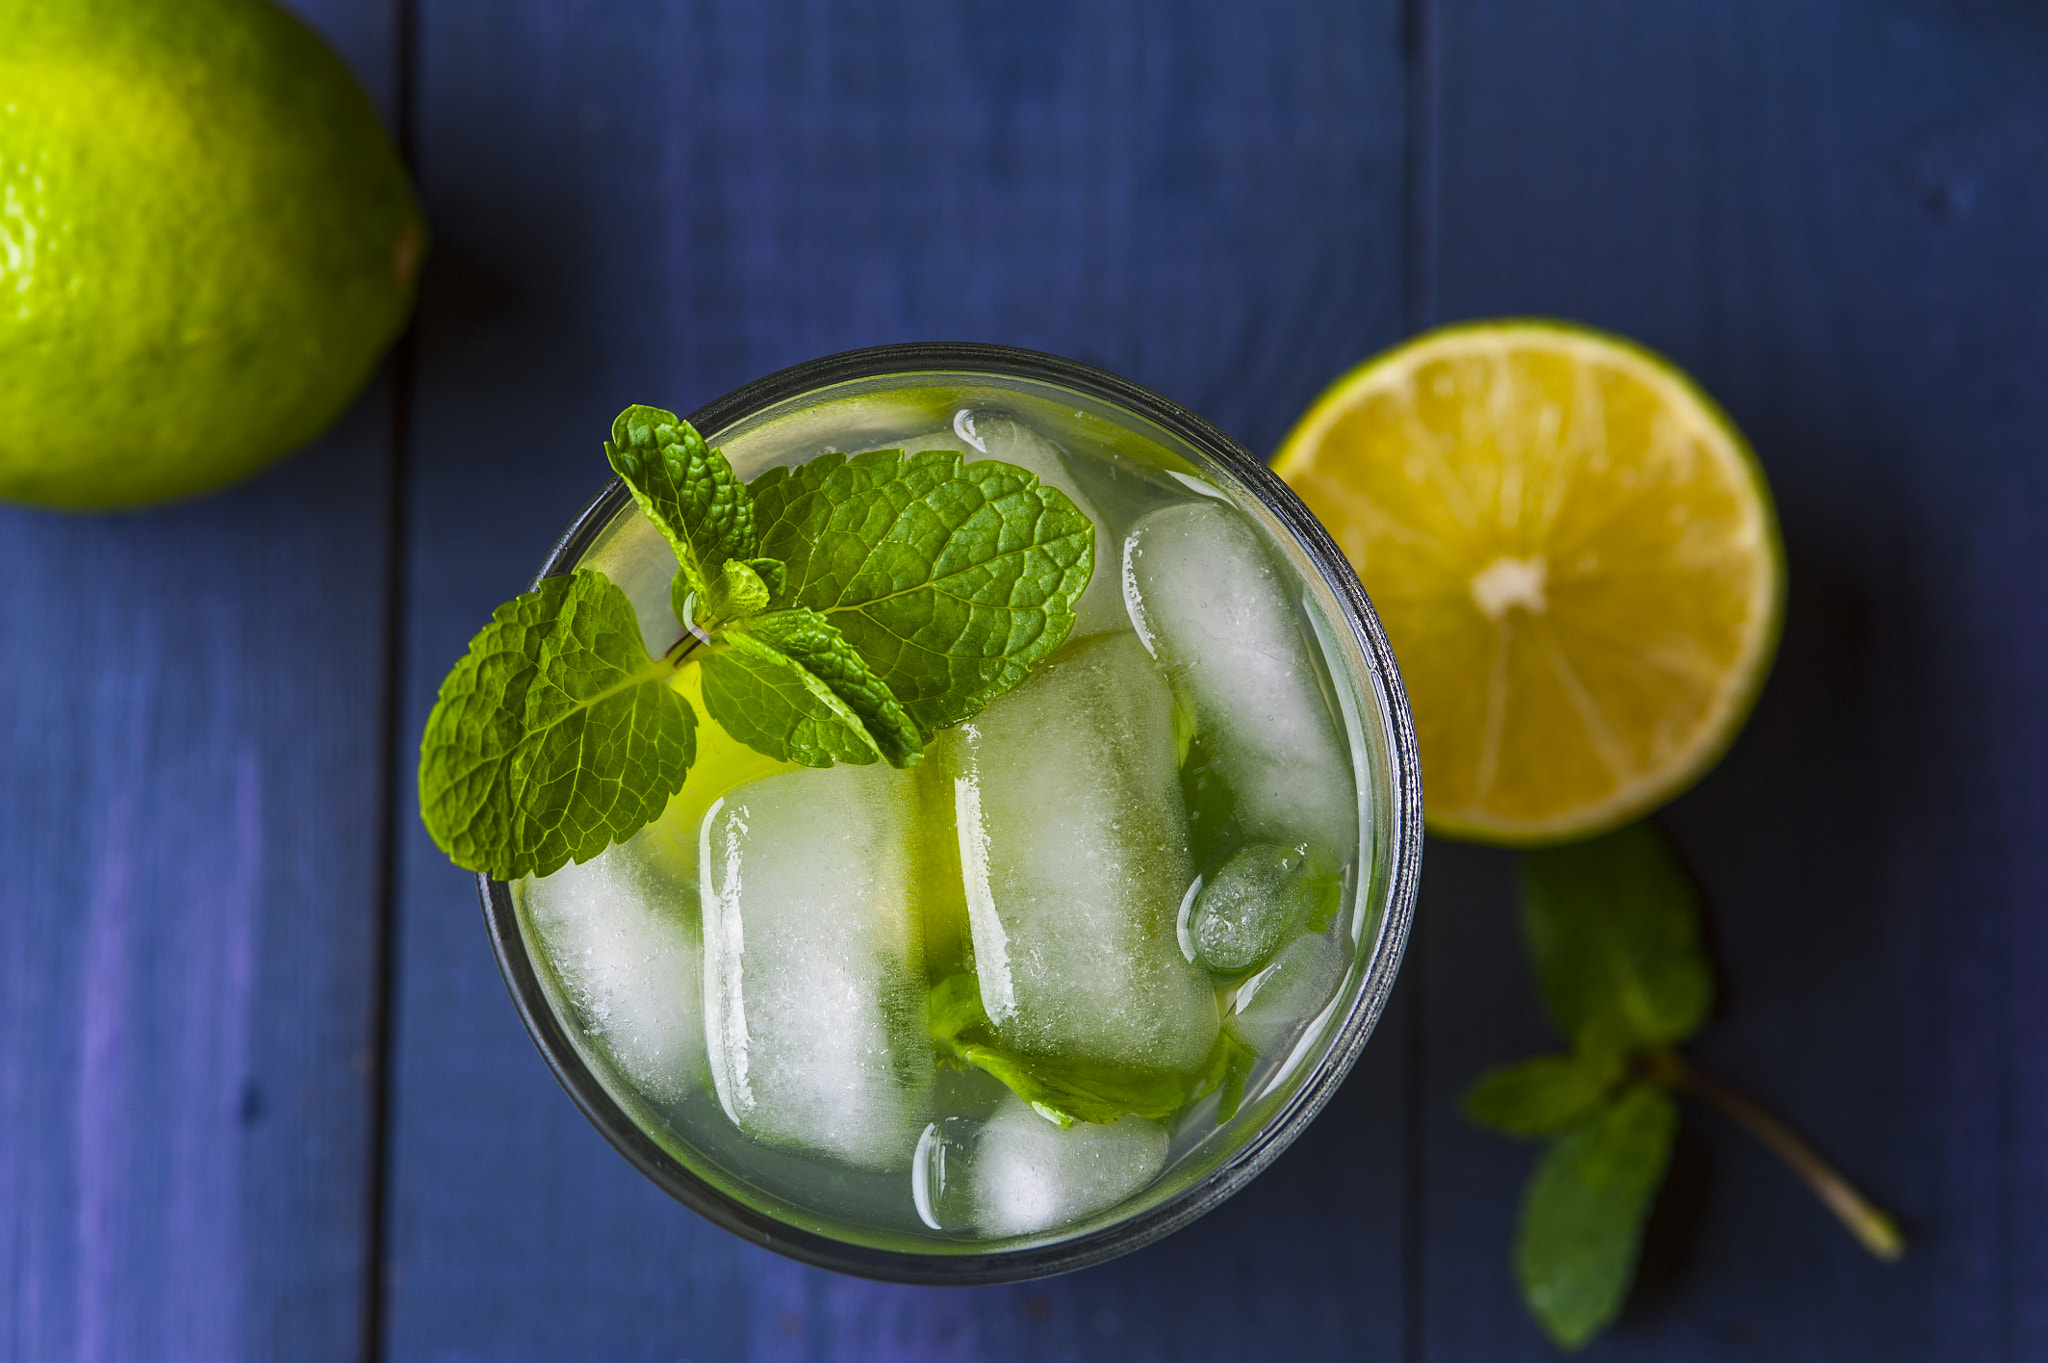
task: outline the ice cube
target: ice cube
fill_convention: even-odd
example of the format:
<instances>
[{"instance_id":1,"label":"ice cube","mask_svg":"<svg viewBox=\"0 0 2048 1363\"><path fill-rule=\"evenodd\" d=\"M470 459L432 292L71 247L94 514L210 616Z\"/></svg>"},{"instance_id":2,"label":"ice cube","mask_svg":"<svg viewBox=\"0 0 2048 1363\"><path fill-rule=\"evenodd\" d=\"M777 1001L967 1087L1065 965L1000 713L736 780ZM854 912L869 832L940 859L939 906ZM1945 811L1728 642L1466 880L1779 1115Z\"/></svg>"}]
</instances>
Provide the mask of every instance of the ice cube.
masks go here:
<instances>
[{"instance_id":1,"label":"ice cube","mask_svg":"<svg viewBox=\"0 0 2048 1363\"><path fill-rule=\"evenodd\" d=\"M1329 935L1300 936L1285 949L1266 970L1244 983L1238 993L1229 1022L1232 1031L1263 1054L1271 1055L1290 1042L1304 1024L1320 1012L1335 993L1346 972L1347 952Z\"/></svg>"},{"instance_id":2,"label":"ice cube","mask_svg":"<svg viewBox=\"0 0 2048 1363\"><path fill-rule=\"evenodd\" d=\"M942 735L935 754L953 778L956 824L974 958L983 1005L1005 1043L1019 1050L1131 1066L1185 1070L1205 1058L1220 1025L1212 985L1180 952L1175 924L1194 874L1179 783L1169 691L1136 639L1128 632L1089 642L1050 664L970 722Z\"/></svg>"},{"instance_id":3,"label":"ice cube","mask_svg":"<svg viewBox=\"0 0 2048 1363\"><path fill-rule=\"evenodd\" d=\"M664 876L652 851L660 830L650 827L624 844L612 846L592 860L525 883L522 896L527 918L587 1034L602 1044L624 1076L651 1099L673 1102L699 1083L704 1053L700 1003L701 973L695 884Z\"/></svg>"},{"instance_id":4,"label":"ice cube","mask_svg":"<svg viewBox=\"0 0 2048 1363\"><path fill-rule=\"evenodd\" d=\"M1166 506L1143 517L1125 540L1122 583L1131 619L1196 719L1198 737L1234 796L1237 817L1249 837L1280 843L1308 841L1326 848L1341 863L1358 854L1358 796L1347 749L1327 706L1297 620L1292 590L1243 516L1216 501Z\"/></svg>"},{"instance_id":5,"label":"ice cube","mask_svg":"<svg viewBox=\"0 0 2048 1363\"><path fill-rule=\"evenodd\" d=\"M1321 911L1335 907L1330 898L1337 885L1334 866L1304 843L1291 847L1255 842L1240 849L1207 878L1191 904L1182 943L1184 952L1213 970L1227 972L1251 970L1264 962Z\"/></svg>"},{"instance_id":6,"label":"ice cube","mask_svg":"<svg viewBox=\"0 0 2048 1363\"><path fill-rule=\"evenodd\" d=\"M704 1022L714 1087L727 1116L754 1139L815 1152L860 1168L902 1167L925 1120L934 1064L924 1018L926 983L911 852L916 811L913 777L882 764L791 772L741 786L711 808L702 825L698 858L704 910Z\"/></svg>"},{"instance_id":7,"label":"ice cube","mask_svg":"<svg viewBox=\"0 0 2048 1363\"><path fill-rule=\"evenodd\" d=\"M1041 1117L1018 1099L1010 1098L984 1122L956 1116L926 1128L913 1169L913 1198L921 1217L934 1229L972 1232L995 1239L1056 1229L1118 1204L1151 1183L1163 1166L1169 1137L1160 1124L1132 1116L1110 1124L1079 1123L1065 1130Z\"/></svg>"},{"instance_id":8,"label":"ice cube","mask_svg":"<svg viewBox=\"0 0 2048 1363\"><path fill-rule=\"evenodd\" d=\"M929 1124L921 1135L912 1162L912 1202L921 1219L930 1229L951 1232L971 1232L975 1221L967 1173L985 1120L971 1115L951 1115Z\"/></svg>"},{"instance_id":9,"label":"ice cube","mask_svg":"<svg viewBox=\"0 0 2048 1363\"><path fill-rule=\"evenodd\" d=\"M1116 547L1107 528L1107 520L1073 475L1057 446L1015 417L992 411L961 410L951 427L904 442L906 451L941 448L961 451L968 461L991 459L1020 467L1036 475L1042 484L1061 490L1095 526L1094 567L1088 586L1076 605L1076 620L1071 637L1077 639L1103 632L1124 630L1128 624L1119 578L1120 568Z\"/></svg>"}]
</instances>

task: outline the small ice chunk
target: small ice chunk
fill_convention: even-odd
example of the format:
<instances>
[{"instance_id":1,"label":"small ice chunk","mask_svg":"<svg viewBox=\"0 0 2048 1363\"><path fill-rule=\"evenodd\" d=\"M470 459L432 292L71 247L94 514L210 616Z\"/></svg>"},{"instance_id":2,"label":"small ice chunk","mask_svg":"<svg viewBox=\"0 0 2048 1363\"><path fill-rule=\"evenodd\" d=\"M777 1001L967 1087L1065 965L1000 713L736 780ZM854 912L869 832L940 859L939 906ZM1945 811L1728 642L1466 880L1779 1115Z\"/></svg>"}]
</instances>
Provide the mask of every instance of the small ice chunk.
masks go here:
<instances>
[{"instance_id":1,"label":"small ice chunk","mask_svg":"<svg viewBox=\"0 0 2048 1363\"><path fill-rule=\"evenodd\" d=\"M935 1230L971 1233L973 1220L965 1174L973 1145L987 1118L1005 1104L1016 1101L1014 1093L999 1080L981 1069L940 1066L932 1100L932 1111L948 1114L928 1125L920 1139L911 1166L913 1204L926 1225Z\"/></svg>"},{"instance_id":2,"label":"small ice chunk","mask_svg":"<svg viewBox=\"0 0 2048 1363\"><path fill-rule=\"evenodd\" d=\"M1252 838L1288 844L1305 841L1328 848L1342 863L1357 855L1359 799L1346 745L1329 712L1295 614L1293 594L1243 515L1215 501L1161 507L1138 521L1123 546L1123 585L1131 620L1196 717L1197 737L1233 793L1237 818Z\"/></svg>"},{"instance_id":3,"label":"small ice chunk","mask_svg":"<svg viewBox=\"0 0 2048 1363\"><path fill-rule=\"evenodd\" d=\"M952 1115L929 1124L921 1135L912 1162L912 1202L922 1221L934 1231L971 1232L975 1221L967 1175L984 1120L970 1115Z\"/></svg>"},{"instance_id":4,"label":"small ice chunk","mask_svg":"<svg viewBox=\"0 0 2048 1363\"><path fill-rule=\"evenodd\" d=\"M704 1022L714 1087L727 1114L747 1135L767 1143L801 1148L865 1169L901 1167L923 1123L935 1065L924 1019L925 972L911 856L916 812L913 778L884 764L791 772L743 785L712 807L701 827L699 861L704 917Z\"/></svg>"},{"instance_id":5,"label":"small ice chunk","mask_svg":"<svg viewBox=\"0 0 2048 1363\"><path fill-rule=\"evenodd\" d=\"M1242 848L1209 876L1192 902L1183 943L1184 951L1214 971L1235 972L1253 969L1268 960L1290 937L1300 932L1321 910L1334 909L1335 871L1327 859L1304 844L1291 847L1255 842Z\"/></svg>"},{"instance_id":6,"label":"small ice chunk","mask_svg":"<svg viewBox=\"0 0 2048 1363\"><path fill-rule=\"evenodd\" d=\"M526 915L555 974L588 1035L601 1043L621 1072L640 1091L656 1101L673 1102L701 1081L704 1046L700 1015L700 955L695 885L664 877L650 855L650 841L661 834L654 827L580 865L571 864L546 877L525 882L522 894Z\"/></svg>"},{"instance_id":7,"label":"small ice chunk","mask_svg":"<svg viewBox=\"0 0 2048 1363\"><path fill-rule=\"evenodd\" d=\"M983 1123L956 1116L926 1128L913 1169L913 1197L922 1218L935 1229L971 1232L994 1239L1059 1229L1122 1202L1149 1184L1163 1168L1169 1138L1163 1126L1132 1116L1110 1124L1079 1123L1064 1129L1043 1118L1019 1100L1011 1098Z\"/></svg>"},{"instance_id":8,"label":"small ice chunk","mask_svg":"<svg viewBox=\"0 0 2048 1363\"><path fill-rule=\"evenodd\" d=\"M1344 977L1348 958L1344 948L1328 935L1301 936L1282 951L1272 965L1240 987L1230 1020L1231 1030L1263 1054L1270 1055L1292 1040L1300 1028L1327 1005Z\"/></svg>"},{"instance_id":9,"label":"small ice chunk","mask_svg":"<svg viewBox=\"0 0 2048 1363\"><path fill-rule=\"evenodd\" d=\"M1119 580L1120 566L1115 545L1107 528L1107 519L1072 474L1057 447L1031 427L1013 417L998 412L962 410L947 429L904 442L907 451L939 448L957 450L969 461L988 459L1014 465L1036 475L1042 484L1062 491L1095 526L1094 569L1087 588L1076 605L1076 621L1070 637L1077 639L1094 634L1125 629L1128 623Z\"/></svg>"},{"instance_id":10,"label":"small ice chunk","mask_svg":"<svg viewBox=\"0 0 2048 1363\"><path fill-rule=\"evenodd\" d=\"M1005 1043L1021 1051L1141 1067L1186 1069L1204 1060L1220 1026L1212 985L1180 952L1175 926L1194 873L1179 783L1169 691L1136 639L1127 632L1087 643L1044 668L973 720L941 736L935 754L953 776L956 823L976 972L984 1007Z\"/></svg>"}]
</instances>

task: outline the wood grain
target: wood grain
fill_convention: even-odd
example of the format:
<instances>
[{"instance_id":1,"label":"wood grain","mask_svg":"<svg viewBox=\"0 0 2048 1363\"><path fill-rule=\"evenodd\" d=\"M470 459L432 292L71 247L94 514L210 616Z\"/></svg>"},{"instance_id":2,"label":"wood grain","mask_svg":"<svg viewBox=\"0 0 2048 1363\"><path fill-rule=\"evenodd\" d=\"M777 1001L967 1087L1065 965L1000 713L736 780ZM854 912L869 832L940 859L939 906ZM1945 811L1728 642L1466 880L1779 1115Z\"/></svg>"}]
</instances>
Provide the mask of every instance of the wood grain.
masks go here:
<instances>
[{"instance_id":1,"label":"wood grain","mask_svg":"<svg viewBox=\"0 0 2048 1363\"><path fill-rule=\"evenodd\" d=\"M1569 316L1637 335L1691 369L1751 435L1780 499L1792 584L1782 657L1751 724L1724 764L1665 818L1708 890L1723 973L1723 1012L1697 1053L1799 1127L1903 1218L1913 1247L1897 1267L1870 1260L1751 1139L1698 1112L1663 1217L1675 1236L1598 1358L2032 1359L2048 1354L2048 1220L2044 885L2043 583L2048 341L2048 30L2037 7L2009 4L1538 3L1447 0L1441 5L1436 288L1444 319L1521 311ZM1424 922L1429 956L1425 1357L1502 1360L1551 1357L1515 1303L1504 1255L1528 1152L1468 1131L1452 1109L1455 1092L1481 1067L1551 1044L1514 943L1506 859L1433 847Z\"/></svg>"},{"instance_id":2,"label":"wood grain","mask_svg":"<svg viewBox=\"0 0 2048 1363\"><path fill-rule=\"evenodd\" d=\"M425 308L413 443L406 729L416 733L441 676L494 604L513 593L604 471L598 445L613 412L635 400L682 410L786 363L863 344L921 338L1002 341L1076 355L1160 387L1265 448L1331 373L1398 333L1402 78L1394 5L1117 3L1030 5L429 3L420 32L420 165L441 251ZM890 1288L805 1270L713 1230L632 1174L558 1092L521 1032L491 963L469 883L416 834L405 849L388 1358L1181 1358L1255 1336L1312 1359L1389 1354L1399 1335L1399 1083L1385 1044L1298 1148L1223 1211L1133 1259L1052 1283L977 1292Z\"/></svg>"},{"instance_id":3,"label":"wood grain","mask_svg":"<svg viewBox=\"0 0 2048 1363\"><path fill-rule=\"evenodd\" d=\"M366 1244L378 869L384 809L380 767L390 412L380 383L332 433L282 466L226 493L170 510L94 518L0 509L0 768L5 770L0 903L0 1359L352 1359L359 1356ZM306 7L387 104L395 89L390 5L323 3Z\"/></svg>"}]
</instances>

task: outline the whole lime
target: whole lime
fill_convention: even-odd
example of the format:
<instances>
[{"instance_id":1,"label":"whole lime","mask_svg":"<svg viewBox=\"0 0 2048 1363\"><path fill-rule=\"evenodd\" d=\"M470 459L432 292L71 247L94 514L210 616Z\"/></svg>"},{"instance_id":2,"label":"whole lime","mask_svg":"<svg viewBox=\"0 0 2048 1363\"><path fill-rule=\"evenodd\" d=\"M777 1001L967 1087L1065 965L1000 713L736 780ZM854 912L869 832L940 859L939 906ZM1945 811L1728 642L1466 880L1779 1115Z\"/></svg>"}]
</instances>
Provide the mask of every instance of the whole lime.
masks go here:
<instances>
[{"instance_id":1,"label":"whole lime","mask_svg":"<svg viewBox=\"0 0 2048 1363\"><path fill-rule=\"evenodd\" d=\"M368 101L337 57L297 19L266 0L0 0L0 498L75 508L120 507L186 496L246 475L320 433L360 389L407 319L427 239L407 175Z\"/></svg>"}]
</instances>

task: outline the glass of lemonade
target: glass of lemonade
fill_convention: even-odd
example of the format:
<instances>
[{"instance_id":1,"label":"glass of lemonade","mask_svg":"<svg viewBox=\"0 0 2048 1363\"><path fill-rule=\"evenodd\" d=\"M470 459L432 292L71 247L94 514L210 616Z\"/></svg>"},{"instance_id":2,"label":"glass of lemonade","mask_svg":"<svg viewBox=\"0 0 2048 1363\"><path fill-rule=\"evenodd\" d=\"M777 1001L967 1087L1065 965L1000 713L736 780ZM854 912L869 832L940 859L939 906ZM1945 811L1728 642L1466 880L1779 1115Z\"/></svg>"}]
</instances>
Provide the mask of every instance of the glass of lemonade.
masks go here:
<instances>
[{"instance_id":1,"label":"glass of lemonade","mask_svg":"<svg viewBox=\"0 0 2048 1363\"><path fill-rule=\"evenodd\" d=\"M1354 574L1324 531L1265 466L1204 420L1125 380L1068 360L1003 347L920 343L850 352L784 370L709 404L689 419L743 479L828 452L944 449L1021 466L1064 493L1095 523L1095 568L1062 649L969 721L935 736L917 766L796 767L759 754L703 720L696 764L658 822L585 864L513 883L478 877L503 976L535 1042L577 1104L631 1163L685 1204L755 1243L834 1270L907 1282L998 1282L1071 1270L1145 1245L1217 1205L1270 1163L1332 1095L1374 1027L1400 963L1416 890L1423 823L1413 725L1386 637ZM669 598L673 553L615 479L564 533L539 576L596 567L629 594L654 657L681 635ZM1104 1094L1146 1114L1083 1122L1026 1101L983 1054L1019 1056L1081 1097ZM948 1029L963 1009L989 1046L974 1051ZM691 663L675 682L697 700Z\"/></svg>"}]
</instances>

